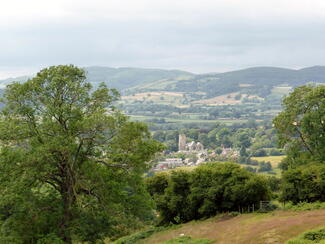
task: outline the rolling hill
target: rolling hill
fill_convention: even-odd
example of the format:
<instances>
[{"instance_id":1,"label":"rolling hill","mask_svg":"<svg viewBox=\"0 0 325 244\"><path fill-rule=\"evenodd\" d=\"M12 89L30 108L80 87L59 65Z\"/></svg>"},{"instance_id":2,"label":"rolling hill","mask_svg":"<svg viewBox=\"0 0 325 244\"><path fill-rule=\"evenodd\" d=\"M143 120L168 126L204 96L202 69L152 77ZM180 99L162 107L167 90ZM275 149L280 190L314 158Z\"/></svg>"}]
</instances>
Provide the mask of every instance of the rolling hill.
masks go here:
<instances>
[{"instance_id":1,"label":"rolling hill","mask_svg":"<svg viewBox=\"0 0 325 244\"><path fill-rule=\"evenodd\" d=\"M175 70L154 69L132 68L127 67L117 68L94 66L90 67L85 67L87 75L87 79L95 86L102 82L106 82L109 87L118 89L118 90L122 91L125 89L136 86L143 85L161 80L168 79L177 79L181 77L185 78L194 76L194 74L185 71ZM4 88L8 84L12 83L14 81L23 82L33 76L23 76L21 77L11 78L0 80L0 88Z\"/></svg>"},{"instance_id":2,"label":"rolling hill","mask_svg":"<svg viewBox=\"0 0 325 244\"><path fill-rule=\"evenodd\" d=\"M179 92L203 92L206 94L206 98L210 98L216 96L236 92L257 95L261 97L265 97L270 94L273 87L282 85L295 87L310 82L325 83L325 66L316 66L297 70L272 67L257 67L223 73L213 74L201 74L193 76L189 79L175 80L163 80L165 86L156 87L154 83L130 88L129 91L138 92L161 90Z\"/></svg>"},{"instance_id":3,"label":"rolling hill","mask_svg":"<svg viewBox=\"0 0 325 244\"><path fill-rule=\"evenodd\" d=\"M314 66L296 70L283 68L271 67L256 67L221 73L195 74L189 72L178 70L151 69L133 68L124 67L120 68L113 68L107 67L94 66L85 68L88 79L95 87L101 82L105 82L110 87L118 89L124 94L133 94L141 92L164 91L190 93L200 92L205 95L199 99L210 98L230 93L239 92L243 94L256 95L260 97L265 97L271 94L272 90L275 86L283 86L294 87L305 84L309 82L325 83L325 66ZM26 76L22 77L12 78L4 80L0 80L0 88L14 81L25 81L29 78Z\"/></svg>"}]
</instances>

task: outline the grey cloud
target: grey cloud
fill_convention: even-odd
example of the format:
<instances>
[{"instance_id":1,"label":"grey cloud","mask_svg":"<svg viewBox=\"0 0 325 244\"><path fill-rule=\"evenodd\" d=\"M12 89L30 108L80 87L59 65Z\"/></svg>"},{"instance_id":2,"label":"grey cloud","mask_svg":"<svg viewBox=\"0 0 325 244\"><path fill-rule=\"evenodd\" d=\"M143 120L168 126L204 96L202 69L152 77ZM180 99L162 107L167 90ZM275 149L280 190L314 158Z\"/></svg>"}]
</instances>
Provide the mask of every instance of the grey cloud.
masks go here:
<instances>
[{"instance_id":1,"label":"grey cloud","mask_svg":"<svg viewBox=\"0 0 325 244\"><path fill-rule=\"evenodd\" d=\"M171 20L161 21L157 20L149 21L140 20L130 21L120 21L100 18L87 22L69 21L48 22L12 28L0 29L1 34L0 43L0 73L2 67L31 67L35 69L49 65L64 63L73 63L79 65L134 66L141 67L181 68L196 72L220 71L253 66L269 65L291 67L299 67L320 64L325 64L325 54L323 50L325 35L322 30L325 24L322 20L302 20L296 19L283 21L266 19L258 21L233 17L227 18L216 18L197 20L195 24L191 25L186 22Z\"/></svg>"}]
</instances>

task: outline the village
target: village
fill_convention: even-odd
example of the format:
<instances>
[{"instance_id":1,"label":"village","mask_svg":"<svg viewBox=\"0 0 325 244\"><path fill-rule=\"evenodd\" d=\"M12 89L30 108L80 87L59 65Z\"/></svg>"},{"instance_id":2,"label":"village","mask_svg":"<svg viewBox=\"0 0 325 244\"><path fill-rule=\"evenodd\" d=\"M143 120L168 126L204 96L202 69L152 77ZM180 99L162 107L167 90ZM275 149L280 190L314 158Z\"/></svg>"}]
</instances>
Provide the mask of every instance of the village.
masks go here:
<instances>
[{"instance_id":1,"label":"village","mask_svg":"<svg viewBox=\"0 0 325 244\"><path fill-rule=\"evenodd\" d=\"M203 163L214 161L216 158L229 159L237 159L240 154L238 150L231 148L227 148L222 146L222 150L220 154L218 154L212 150L205 149L202 143L193 141L187 142L186 135L180 133L178 143L178 152L175 152L167 154L164 160L158 162L152 170L155 171L162 171L172 169L179 167L190 167L199 165Z\"/></svg>"}]
</instances>

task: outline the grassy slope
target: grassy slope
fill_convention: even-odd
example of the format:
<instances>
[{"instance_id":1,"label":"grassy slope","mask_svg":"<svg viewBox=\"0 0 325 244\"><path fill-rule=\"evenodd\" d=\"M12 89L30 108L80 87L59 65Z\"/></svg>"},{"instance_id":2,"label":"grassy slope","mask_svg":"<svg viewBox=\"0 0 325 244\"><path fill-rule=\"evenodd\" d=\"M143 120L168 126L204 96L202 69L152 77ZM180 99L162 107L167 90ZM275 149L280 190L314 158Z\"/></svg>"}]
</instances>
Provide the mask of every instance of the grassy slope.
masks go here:
<instances>
[{"instance_id":1,"label":"grassy slope","mask_svg":"<svg viewBox=\"0 0 325 244\"><path fill-rule=\"evenodd\" d=\"M204 221L190 222L177 229L169 230L156 233L142 242L140 243L153 244L169 240L178 237L182 234L200 239L203 238L211 240L218 240L214 243L221 244L274 244L285 243L285 241L294 237L305 231L323 226L325 222L325 210L300 211L298 212L290 211L280 211L264 214L244 214L233 218L219 217L212 218Z\"/></svg>"}]
</instances>

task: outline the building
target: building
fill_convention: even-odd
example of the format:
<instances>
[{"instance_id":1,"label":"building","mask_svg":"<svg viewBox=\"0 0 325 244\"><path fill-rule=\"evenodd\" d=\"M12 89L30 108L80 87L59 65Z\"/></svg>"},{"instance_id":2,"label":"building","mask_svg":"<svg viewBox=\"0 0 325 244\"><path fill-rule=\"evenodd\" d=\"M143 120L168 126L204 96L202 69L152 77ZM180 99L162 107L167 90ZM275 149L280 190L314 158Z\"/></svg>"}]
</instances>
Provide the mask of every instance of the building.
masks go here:
<instances>
[{"instance_id":1,"label":"building","mask_svg":"<svg viewBox=\"0 0 325 244\"><path fill-rule=\"evenodd\" d=\"M202 143L193 141L189 143L186 143L186 135L182 134L180 134L179 137L179 144L178 149L179 147L179 152L199 152L204 151L204 147Z\"/></svg>"},{"instance_id":2,"label":"building","mask_svg":"<svg viewBox=\"0 0 325 244\"><path fill-rule=\"evenodd\" d=\"M172 169L178 167L184 166L184 164L181 158L168 158L164 161L159 162L153 170L158 171L166 170L168 169Z\"/></svg>"},{"instance_id":3,"label":"building","mask_svg":"<svg viewBox=\"0 0 325 244\"><path fill-rule=\"evenodd\" d=\"M222 151L220 155L227 158L238 158L240 155L239 151L231 148L228 148L222 147Z\"/></svg>"},{"instance_id":4,"label":"building","mask_svg":"<svg viewBox=\"0 0 325 244\"><path fill-rule=\"evenodd\" d=\"M178 145L179 151L185 151L186 147L186 135L184 134L179 134L179 140Z\"/></svg>"}]
</instances>

